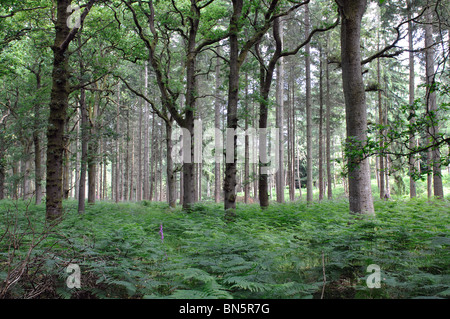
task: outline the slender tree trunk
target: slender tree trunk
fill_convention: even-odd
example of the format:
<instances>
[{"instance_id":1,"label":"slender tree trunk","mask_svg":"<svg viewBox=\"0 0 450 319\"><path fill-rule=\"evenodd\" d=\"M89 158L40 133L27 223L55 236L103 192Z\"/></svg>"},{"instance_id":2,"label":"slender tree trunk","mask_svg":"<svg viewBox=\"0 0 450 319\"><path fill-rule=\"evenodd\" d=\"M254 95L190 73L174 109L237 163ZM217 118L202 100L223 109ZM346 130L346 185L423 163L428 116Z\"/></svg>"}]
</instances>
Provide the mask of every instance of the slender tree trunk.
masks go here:
<instances>
[{"instance_id":1,"label":"slender tree trunk","mask_svg":"<svg viewBox=\"0 0 450 319\"><path fill-rule=\"evenodd\" d=\"M130 174L129 193L129 200L132 201L135 199L134 188L134 176L135 156L135 133L133 127L131 129L131 150L130 169Z\"/></svg>"},{"instance_id":2,"label":"slender tree trunk","mask_svg":"<svg viewBox=\"0 0 450 319\"><path fill-rule=\"evenodd\" d=\"M144 145L143 174L143 200L150 200L150 187L149 160L150 153L149 146L150 148L149 133L149 128L150 116L149 107L148 103L144 101L144 137L143 141ZM146 93L146 96L148 96L148 72L149 72L147 63L145 63L144 80L144 89ZM153 118L156 116L153 114Z\"/></svg>"},{"instance_id":3,"label":"slender tree trunk","mask_svg":"<svg viewBox=\"0 0 450 319\"><path fill-rule=\"evenodd\" d=\"M138 148L137 152L138 162L138 167L136 191L136 200L141 202L142 198L142 165L142 146L143 140L142 142L143 128L143 101L144 100L140 99L139 106L139 121L138 128L139 126L138 133Z\"/></svg>"},{"instance_id":4,"label":"slender tree trunk","mask_svg":"<svg viewBox=\"0 0 450 319\"><path fill-rule=\"evenodd\" d=\"M245 135L244 148L245 146L244 153L244 202L247 204L249 200L250 183L249 180L249 159L250 161L249 154L249 135L247 134ZM248 72L245 72L245 132L248 132L250 112L249 114L249 105L248 101L249 97L248 88Z\"/></svg>"},{"instance_id":5,"label":"slender tree trunk","mask_svg":"<svg viewBox=\"0 0 450 319\"><path fill-rule=\"evenodd\" d=\"M155 184L156 180L155 175L156 157L155 157L157 145L157 142L155 130L155 116L153 116L152 121L152 134L151 153L151 157L150 178L150 187L149 200L151 201L153 200L153 196L155 189Z\"/></svg>"},{"instance_id":6,"label":"slender tree trunk","mask_svg":"<svg viewBox=\"0 0 450 319\"><path fill-rule=\"evenodd\" d=\"M172 147L173 149L172 140L172 121L168 122L170 123L165 122L166 130L166 160L167 180L168 198L168 202L170 207L176 207L176 181L174 171L172 155Z\"/></svg>"},{"instance_id":7,"label":"slender tree trunk","mask_svg":"<svg viewBox=\"0 0 450 319\"><path fill-rule=\"evenodd\" d=\"M117 204L120 200L120 143L119 138L118 136L115 145L116 154L115 173L115 201ZM120 132L120 96L121 92L120 90L120 86L118 83L117 88L117 101L116 122L116 132L119 136Z\"/></svg>"},{"instance_id":8,"label":"slender tree trunk","mask_svg":"<svg viewBox=\"0 0 450 319\"><path fill-rule=\"evenodd\" d=\"M233 14L230 23L230 29L229 44L230 48L229 61L230 68L229 72L229 84L228 97L227 120L226 148L227 152L224 185L224 193L225 201L224 206L227 218L235 216L236 200L236 182L237 138L234 131L237 127L238 122L237 113L239 86L239 67L238 63L239 53L238 35L239 29L239 21L241 17L243 6L243 0L233 0ZM229 156L231 151L234 156ZM233 135L229 134L233 130Z\"/></svg>"},{"instance_id":9,"label":"slender tree trunk","mask_svg":"<svg viewBox=\"0 0 450 319\"><path fill-rule=\"evenodd\" d=\"M85 211L86 182L87 159L88 153L88 144L87 146L88 138L88 115L87 111L85 94L85 90L83 87L80 91L80 99L81 135L81 148L80 171L79 185L78 198L78 213L82 215Z\"/></svg>"},{"instance_id":10,"label":"slender tree trunk","mask_svg":"<svg viewBox=\"0 0 450 319\"><path fill-rule=\"evenodd\" d=\"M90 134L88 148L88 204L95 204L96 199L97 169L97 163L98 141L96 135L97 126L96 122L98 110L98 98L96 97L93 103L92 108L91 116L89 126L90 130Z\"/></svg>"},{"instance_id":11,"label":"slender tree trunk","mask_svg":"<svg viewBox=\"0 0 450 319\"><path fill-rule=\"evenodd\" d=\"M344 0L338 0L339 7L342 19L341 34L341 50L342 72L343 87L346 107L347 145L351 149L366 141L367 123L367 114L365 98L365 92L362 74L360 44L361 20L367 6L367 0L358 1ZM374 215L374 210L372 197L369 164L367 159L363 160L359 159L351 153L348 160L349 168L349 175L348 177L350 212L360 214Z\"/></svg>"},{"instance_id":12,"label":"slender tree trunk","mask_svg":"<svg viewBox=\"0 0 450 319\"><path fill-rule=\"evenodd\" d=\"M306 91L306 111L307 149L306 153L307 166L306 170L307 178L307 202L313 202L313 176L312 153L312 120L311 97L311 71L310 44L308 43L305 47L305 69L306 77L305 81ZM308 37L310 33L310 22L309 5L305 5L305 37Z\"/></svg>"},{"instance_id":13,"label":"slender tree trunk","mask_svg":"<svg viewBox=\"0 0 450 319\"><path fill-rule=\"evenodd\" d=\"M216 131L215 137L216 145L216 150L219 154L215 154L215 164L214 170L215 174L214 179L214 184L215 190L214 194L215 202L218 203L220 202L221 194L221 190L222 190L220 181L221 171L220 167L222 156L223 158L222 152L219 152L221 145L217 145L220 141L217 133L221 128L220 122L221 118L220 119L221 114L220 110L221 106L220 99L220 59L221 58L217 57L215 69L215 111L214 124Z\"/></svg>"},{"instance_id":14,"label":"slender tree trunk","mask_svg":"<svg viewBox=\"0 0 450 319\"><path fill-rule=\"evenodd\" d=\"M282 203L285 201L284 196L285 185L284 182L285 178L284 165L284 143L283 139L284 135L284 85L284 59L280 58L278 62L277 70L276 95L277 112L276 113L276 126L278 129L278 146L279 144L277 155L278 160L277 165L276 179L277 181L276 186L277 202ZM278 18L278 27L277 29L281 44L281 47L283 47L283 22L282 18Z\"/></svg>"},{"instance_id":15,"label":"slender tree trunk","mask_svg":"<svg viewBox=\"0 0 450 319\"><path fill-rule=\"evenodd\" d=\"M410 125L414 125L415 121L414 116L415 111L413 109L415 97L415 74L414 53L412 52L414 48L413 43L413 29L412 20L408 24L408 29L409 55L409 103L411 110L411 116ZM415 170L415 162L414 155L409 155L410 194L410 198L413 198L417 196L416 183L413 177L413 174ZM412 150L416 143L414 136L414 134L411 134L409 140L409 146ZM411 19L412 14L411 1L412 0L408 0L407 4L408 14L408 19Z\"/></svg>"},{"instance_id":16,"label":"slender tree trunk","mask_svg":"<svg viewBox=\"0 0 450 319\"><path fill-rule=\"evenodd\" d=\"M384 117L382 104L381 79L381 74L380 57L377 60L377 70L378 92L378 100L379 118L380 132L379 141L380 149L383 149L384 145L384 129L382 128L384 125ZM380 189L379 187L380 195L380 199L385 199L385 183L384 179L385 173L384 160L384 156L380 154L379 159L379 170L380 174L379 177L379 181ZM380 35L378 31L378 51L380 47Z\"/></svg>"},{"instance_id":17,"label":"slender tree trunk","mask_svg":"<svg viewBox=\"0 0 450 319\"><path fill-rule=\"evenodd\" d=\"M331 91L330 82L329 65L328 60L329 50L330 52L329 43L329 37L327 37L327 47L326 70L326 159L327 181L327 196L328 200L332 200L332 186L331 161L331 146L330 148L331 140L331 108L330 89Z\"/></svg>"},{"instance_id":18,"label":"slender tree trunk","mask_svg":"<svg viewBox=\"0 0 450 319\"><path fill-rule=\"evenodd\" d=\"M319 150L319 178L318 184L319 188L319 201L322 201L324 197L324 189L323 166L323 58L322 47L320 47L319 50L320 61L319 64L319 84L320 88L319 99L319 142L318 144Z\"/></svg>"},{"instance_id":19,"label":"slender tree trunk","mask_svg":"<svg viewBox=\"0 0 450 319\"><path fill-rule=\"evenodd\" d=\"M430 6L427 10L426 17L427 23L425 26L425 45L426 49L425 53L426 59L426 76L427 92L426 96L427 106L427 112L432 120L431 127L429 128L430 138L430 143L434 143L434 139L439 135L439 130L436 115L437 108L436 97L436 93L432 86L435 82L435 68L434 64L435 52L433 45L434 44L433 37L433 8ZM441 172L440 151L437 147L432 149L429 153L431 156L430 164L432 168L433 178L433 188L434 196L439 199L443 199L443 188Z\"/></svg>"},{"instance_id":20,"label":"slender tree trunk","mask_svg":"<svg viewBox=\"0 0 450 319\"><path fill-rule=\"evenodd\" d=\"M129 191L129 186L130 164L130 154L129 150L130 148L130 138L131 140L130 131L130 117L129 110L128 107L125 114L126 118L125 123L126 121L125 150L125 157L124 180L124 190L123 194L124 200L125 201L131 200L131 195Z\"/></svg>"},{"instance_id":21,"label":"slender tree trunk","mask_svg":"<svg viewBox=\"0 0 450 319\"><path fill-rule=\"evenodd\" d=\"M34 125L33 137L34 149L35 182L35 204L40 205L42 201L42 183L41 160L41 150L39 134L39 126L40 108L40 104L37 100L34 105L35 118ZM39 71L35 73L36 79L36 90L39 94L41 87L41 77ZM0 159L1 162L1 156Z\"/></svg>"}]
</instances>

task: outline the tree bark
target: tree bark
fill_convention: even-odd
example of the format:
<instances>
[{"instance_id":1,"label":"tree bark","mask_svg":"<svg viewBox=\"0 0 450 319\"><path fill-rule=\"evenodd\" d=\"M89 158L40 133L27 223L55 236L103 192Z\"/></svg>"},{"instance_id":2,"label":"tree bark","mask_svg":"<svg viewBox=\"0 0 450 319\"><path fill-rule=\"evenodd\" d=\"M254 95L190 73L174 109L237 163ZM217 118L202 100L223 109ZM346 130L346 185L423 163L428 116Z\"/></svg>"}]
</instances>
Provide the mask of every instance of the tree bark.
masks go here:
<instances>
[{"instance_id":1,"label":"tree bark","mask_svg":"<svg viewBox=\"0 0 450 319\"><path fill-rule=\"evenodd\" d=\"M347 146L350 146L350 155L348 159L349 171L348 179L350 212L357 214L361 214L374 215L374 210L372 197L369 164L367 159L362 160L354 154L358 152L358 144L365 143L367 138L366 134L367 130L367 114L365 98L365 90L362 75L360 44L361 22L362 18L367 6L367 0L358 1L346 0L337 0L342 18L341 35L341 48L342 76L346 110L347 142Z\"/></svg>"},{"instance_id":2,"label":"tree bark","mask_svg":"<svg viewBox=\"0 0 450 319\"><path fill-rule=\"evenodd\" d=\"M120 86L118 83L117 88L117 100L116 121L116 132L118 136L117 137L115 145L116 156L115 167L115 201L117 204L120 200L120 142L119 144L120 124Z\"/></svg>"},{"instance_id":3,"label":"tree bark","mask_svg":"<svg viewBox=\"0 0 450 319\"><path fill-rule=\"evenodd\" d=\"M39 101L36 101L34 107L35 116L33 136L34 150L34 155L35 177L35 204L40 205L42 201L42 185L41 152L41 148L39 134L39 125L40 109L40 105ZM36 82L36 91L39 92L41 88L41 76L39 71L35 72Z\"/></svg>"},{"instance_id":4,"label":"tree bark","mask_svg":"<svg viewBox=\"0 0 450 319\"><path fill-rule=\"evenodd\" d=\"M313 202L313 176L312 153L312 120L311 97L311 71L310 44L308 43L305 47L305 71L306 103L306 126L307 134L306 132L307 146L306 156L307 166L306 170L307 178L307 202ZM305 38L309 36L310 32L310 22L309 5L305 5Z\"/></svg>"},{"instance_id":5,"label":"tree bark","mask_svg":"<svg viewBox=\"0 0 450 319\"><path fill-rule=\"evenodd\" d=\"M328 58L330 49L329 46L329 37L327 37L327 47L326 70L326 159L327 181L327 195L328 201L332 199L332 186L331 161L331 110L330 89L331 91L330 84L330 79Z\"/></svg>"},{"instance_id":6,"label":"tree bark","mask_svg":"<svg viewBox=\"0 0 450 319\"><path fill-rule=\"evenodd\" d=\"M384 146L384 129L382 128L384 125L384 117L382 104L381 77L381 73L380 58L377 58L377 70L378 92L378 99L379 121L380 129L379 144L381 150ZM379 185L380 199L385 199L385 185L384 174L385 176L384 158L382 154L379 158ZM378 30L378 51L380 47L380 35Z\"/></svg>"},{"instance_id":7,"label":"tree bark","mask_svg":"<svg viewBox=\"0 0 450 319\"><path fill-rule=\"evenodd\" d=\"M221 114L220 110L221 106L220 99L220 59L221 58L217 57L215 69L215 103L214 124L216 132L222 128L220 124L221 118L220 119ZM221 197L221 189L222 191L220 180L221 175L220 170L221 160L223 156L222 152L219 154L215 153L215 157L214 172L215 173L214 180L214 190L215 188L214 194L215 202L219 204ZM219 153L219 150L222 145L215 144L217 153ZM215 141L219 141L219 138L216 134Z\"/></svg>"},{"instance_id":8,"label":"tree bark","mask_svg":"<svg viewBox=\"0 0 450 319\"><path fill-rule=\"evenodd\" d=\"M284 180L285 180L284 163L284 149L283 145L284 143L283 139L284 133L284 93L284 59L279 57L278 63L276 77L277 75L276 90L276 102L277 106L276 113L276 126L278 129L278 145L277 160L276 183L276 190L277 202L282 203L285 201L284 196L285 185ZM282 49L283 47L283 22L282 18L278 18L276 23L278 23L276 30L278 33L279 41Z\"/></svg>"},{"instance_id":9,"label":"tree bark","mask_svg":"<svg viewBox=\"0 0 450 319\"><path fill-rule=\"evenodd\" d=\"M97 96L92 104L92 109L90 113L89 122L89 131L88 156L88 203L91 204L95 204L96 198L97 168L97 161L98 143L96 135L97 125L96 123L98 110L98 105L99 101Z\"/></svg>"},{"instance_id":10,"label":"tree bark","mask_svg":"<svg viewBox=\"0 0 450 319\"><path fill-rule=\"evenodd\" d=\"M63 163L64 139L64 128L67 115L68 101L70 92L69 87L69 56L67 52L69 45L76 35L79 29L75 28L70 30L67 25L67 21L70 15L67 9L72 2L71 0L57 0L57 15L55 23L55 40L52 47L53 55L52 87L50 101L50 109L47 134L47 161L46 165L47 169L46 186L46 220L51 221L62 218L62 185ZM87 4L80 18L81 25L95 2L95 0L90 0Z\"/></svg>"},{"instance_id":11,"label":"tree bark","mask_svg":"<svg viewBox=\"0 0 450 319\"><path fill-rule=\"evenodd\" d=\"M412 20L408 24L408 33L409 55L409 103L411 111L411 116L410 125L414 125L415 120L414 117L414 113L415 113L413 109L415 97L415 71L414 56L413 49L414 51L413 40L413 29ZM410 155L408 159L409 164L410 186L410 198L413 198L417 196L416 183L413 177L413 173L415 172L415 160L413 155ZM414 136L415 135L411 133L409 140L409 145L410 149L414 149L416 142ZM411 0L408 0L407 3L408 16L408 20L411 19L412 13Z\"/></svg>"},{"instance_id":12,"label":"tree bark","mask_svg":"<svg viewBox=\"0 0 450 319\"><path fill-rule=\"evenodd\" d=\"M426 80L427 88L426 93L427 109L427 113L432 120L431 127L429 128L430 138L430 143L434 143L434 140L439 133L439 128L437 122L437 112L436 92L432 87L435 82L435 69L434 62L435 54L433 36L433 10L431 6L427 10L426 16L425 35L425 44L426 52L425 50L426 64ZM439 199L443 199L443 188L441 172L440 151L437 147L432 149L429 153L431 156L431 164L433 176L433 190L435 198Z\"/></svg>"},{"instance_id":13,"label":"tree bark","mask_svg":"<svg viewBox=\"0 0 450 319\"><path fill-rule=\"evenodd\" d=\"M149 128L150 116L149 107L148 103L144 101L144 136L143 141L144 145L143 172L143 200L150 200L150 186L149 159L150 153L149 146L150 148L149 133ZM148 65L146 61L144 72L144 87L145 95L148 96ZM153 118L156 116L153 114Z\"/></svg>"},{"instance_id":14,"label":"tree bark","mask_svg":"<svg viewBox=\"0 0 450 319\"><path fill-rule=\"evenodd\" d=\"M230 24L230 29L229 44L230 48L229 61L230 68L229 72L229 85L228 96L227 119L226 148L227 152L224 185L224 198L225 196L224 206L227 218L235 216L236 200L236 183L237 139L236 134L229 134L237 128L238 121L237 114L239 87L239 46L238 42L239 22L242 13L243 5L243 0L233 0L233 12ZM229 157L230 150L233 154L232 158Z\"/></svg>"},{"instance_id":15,"label":"tree bark","mask_svg":"<svg viewBox=\"0 0 450 319\"><path fill-rule=\"evenodd\" d=\"M66 8L71 4L71 0L61 0L57 2L57 19L55 23L55 28L56 32L53 48L53 62L52 85L47 135L47 154L46 201L46 219L51 221L58 219L62 216L62 189L64 138L66 115L68 107L69 89L69 85L68 81L69 75L68 55L66 53L67 47L61 47L62 43L68 38L70 31L66 24L69 14Z\"/></svg>"},{"instance_id":16,"label":"tree bark","mask_svg":"<svg viewBox=\"0 0 450 319\"><path fill-rule=\"evenodd\" d=\"M168 122L170 123L165 122L166 130L166 160L167 180L168 198L168 202L169 206L174 208L176 205L176 181L174 171L172 155L172 147L173 149L172 140L172 121Z\"/></svg>"},{"instance_id":17,"label":"tree bark","mask_svg":"<svg viewBox=\"0 0 450 319\"><path fill-rule=\"evenodd\" d=\"M318 142L319 150L319 170L318 175L319 197L319 201L322 201L324 197L324 189L323 166L323 58L322 47L320 47L319 50L320 61L319 64L319 110L319 144Z\"/></svg>"},{"instance_id":18,"label":"tree bark","mask_svg":"<svg viewBox=\"0 0 450 319\"><path fill-rule=\"evenodd\" d=\"M88 153L88 145L87 147L88 139L88 115L87 111L85 93L85 89L81 87L80 92L80 110L81 124L80 122L81 130L81 148L80 171L79 185L78 198L78 213L82 215L85 211L86 182L87 159Z\"/></svg>"}]
</instances>

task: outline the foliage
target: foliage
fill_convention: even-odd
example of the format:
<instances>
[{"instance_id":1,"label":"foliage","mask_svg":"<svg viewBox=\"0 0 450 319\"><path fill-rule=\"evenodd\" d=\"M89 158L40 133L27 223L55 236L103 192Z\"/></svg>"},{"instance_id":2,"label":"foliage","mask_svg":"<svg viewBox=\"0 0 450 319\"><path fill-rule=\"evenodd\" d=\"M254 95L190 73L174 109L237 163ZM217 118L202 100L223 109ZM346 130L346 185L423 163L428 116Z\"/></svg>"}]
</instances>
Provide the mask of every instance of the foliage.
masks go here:
<instances>
[{"instance_id":1,"label":"foliage","mask_svg":"<svg viewBox=\"0 0 450 319\"><path fill-rule=\"evenodd\" d=\"M344 201L329 201L308 205L302 202L287 204L275 204L263 211L256 205L238 205L235 223L224 222L222 205L202 203L196 206L191 214L168 208L165 203L117 204L104 202L88 206L84 215L76 214L76 202L65 202L66 214L64 221L57 225L33 251L33 256L39 256L9 291L9 298L30 295L32 290L25 279L35 273L35 284L47 287L41 294L35 293L35 298L291 298L321 298L324 270L326 274L324 298L396 298L435 297L447 298L450 281L449 266L449 208L447 202L432 202L417 199L409 201L375 201L377 218L354 219L348 215L348 204ZM23 202L2 201L0 210L17 212L17 230L30 240L30 228L36 233L44 232L44 207L31 205L27 208ZM81 269L81 289L66 288L64 268L70 263L79 264ZM380 264L383 280L381 289L369 289L366 285L366 267L371 264ZM26 255L28 241L24 240L18 251ZM1 233L10 225L2 214ZM4 280L6 263L2 257L0 272ZM4 252L9 243L5 237L0 243Z\"/></svg>"}]
</instances>

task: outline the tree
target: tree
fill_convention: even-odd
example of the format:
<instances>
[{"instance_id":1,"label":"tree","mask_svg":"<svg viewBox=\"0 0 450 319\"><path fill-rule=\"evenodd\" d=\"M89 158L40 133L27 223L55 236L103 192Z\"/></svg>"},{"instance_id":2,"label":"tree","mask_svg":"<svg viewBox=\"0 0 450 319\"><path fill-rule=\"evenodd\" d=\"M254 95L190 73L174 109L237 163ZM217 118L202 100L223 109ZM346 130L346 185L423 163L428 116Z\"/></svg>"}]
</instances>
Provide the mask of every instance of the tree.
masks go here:
<instances>
[{"instance_id":1,"label":"tree","mask_svg":"<svg viewBox=\"0 0 450 319\"><path fill-rule=\"evenodd\" d=\"M428 6L425 16L426 17L425 34L425 48L426 70L426 104L427 114L432 120L431 126L429 129L429 136L431 143L439 134L439 129L436 120L437 103L436 100L436 92L434 88L435 78L435 70L434 61L435 57L433 35L433 14L432 7ZM432 169L433 181L433 190L435 198L443 199L443 189L441 171L441 166L440 151L438 147L432 149L430 148L428 153L429 159L429 165ZM429 181L429 186L432 181Z\"/></svg>"},{"instance_id":2,"label":"tree","mask_svg":"<svg viewBox=\"0 0 450 319\"><path fill-rule=\"evenodd\" d=\"M68 9L72 2L71 0L57 0L57 15L55 23L55 39L52 47L53 53L53 61L52 84L49 119L47 134L47 153L46 202L46 219L50 221L58 219L62 217L62 187L64 140L64 133L70 90L68 81L70 77L68 48L78 32L79 28L75 27L70 29L67 23L70 16ZM90 0L84 9L79 21L81 26L96 0Z\"/></svg>"},{"instance_id":3,"label":"tree","mask_svg":"<svg viewBox=\"0 0 450 319\"><path fill-rule=\"evenodd\" d=\"M365 97L365 91L362 74L360 43L361 21L367 5L367 0L358 1L346 0L336 0L342 20L341 31L341 56L343 88L345 101L347 136L346 145L349 156L348 161L349 169L348 176L350 213L373 215L374 211L371 188L370 177L370 172L368 159L362 159L360 151L367 139L367 115Z\"/></svg>"}]
</instances>

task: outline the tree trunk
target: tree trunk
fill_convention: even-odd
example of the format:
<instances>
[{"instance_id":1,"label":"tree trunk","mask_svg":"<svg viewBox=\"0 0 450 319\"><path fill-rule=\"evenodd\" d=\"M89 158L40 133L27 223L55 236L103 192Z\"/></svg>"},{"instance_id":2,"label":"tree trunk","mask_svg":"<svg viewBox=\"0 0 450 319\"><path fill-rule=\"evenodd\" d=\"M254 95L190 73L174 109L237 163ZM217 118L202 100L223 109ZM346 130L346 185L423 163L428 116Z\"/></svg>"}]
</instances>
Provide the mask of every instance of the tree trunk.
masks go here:
<instances>
[{"instance_id":1,"label":"tree trunk","mask_svg":"<svg viewBox=\"0 0 450 319\"><path fill-rule=\"evenodd\" d=\"M117 101L116 122L116 132L118 137L117 137L115 145L116 154L115 171L115 201L117 204L120 200L120 145L119 141L120 127L120 86L118 83L117 88Z\"/></svg>"},{"instance_id":2,"label":"tree trunk","mask_svg":"<svg viewBox=\"0 0 450 319\"><path fill-rule=\"evenodd\" d=\"M98 143L96 135L97 126L96 122L98 110L98 98L95 98L92 106L92 110L90 119L89 124L90 132L88 148L88 204L94 204L96 200L97 166L97 161Z\"/></svg>"},{"instance_id":3,"label":"tree trunk","mask_svg":"<svg viewBox=\"0 0 450 319\"><path fill-rule=\"evenodd\" d=\"M167 178L168 200L169 206L174 208L176 205L176 182L173 165L172 152L172 121L168 122L170 123L165 122L166 130L166 162Z\"/></svg>"},{"instance_id":4,"label":"tree trunk","mask_svg":"<svg viewBox=\"0 0 450 319\"><path fill-rule=\"evenodd\" d=\"M313 175L312 152L312 120L311 97L311 71L310 44L308 43L305 47L305 69L306 77L305 81L306 91L306 111L307 149L306 154L307 166L306 170L307 178L307 202L313 202ZM305 5L305 38L309 36L310 32L310 26L309 5Z\"/></svg>"},{"instance_id":5,"label":"tree trunk","mask_svg":"<svg viewBox=\"0 0 450 319\"><path fill-rule=\"evenodd\" d=\"M42 199L42 183L41 160L41 149L39 135L39 125L40 109L40 105L39 101L36 101L34 107L35 116L33 136L34 149L35 179L35 204L40 206ZM41 77L39 72L35 72L36 80L36 90L39 94L41 87ZM1 156L0 159L1 162Z\"/></svg>"},{"instance_id":6,"label":"tree trunk","mask_svg":"<svg viewBox=\"0 0 450 319\"><path fill-rule=\"evenodd\" d=\"M244 153L244 203L248 204L249 198L250 185L249 178L249 159L250 161L249 154L249 135L247 134L245 135L244 148L245 146ZM249 97L248 88L248 72L245 72L245 132L247 132L249 125L249 119L250 115L249 110L249 105L248 101Z\"/></svg>"},{"instance_id":7,"label":"tree trunk","mask_svg":"<svg viewBox=\"0 0 450 319\"><path fill-rule=\"evenodd\" d=\"M143 141L144 145L143 172L143 200L150 200L150 187L149 182L150 184L149 161L150 152L149 148L150 146L149 135L149 130L150 114L149 107L148 103L144 101L144 136ZM144 87L145 95L148 96L148 65L146 61L145 65L144 76ZM156 116L153 114L153 118Z\"/></svg>"},{"instance_id":8,"label":"tree trunk","mask_svg":"<svg viewBox=\"0 0 450 319\"><path fill-rule=\"evenodd\" d=\"M280 58L278 62L277 70L276 95L276 102L277 106L276 113L276 126L278 129L278 146L279 144L277 155L276 188L277 200L278 203L284 203L284 194L285 186L284 182L285 178L284 165L284 150L283 143L284 129L283 125L284 119L284 65L283 67L284 59ZM276 28L281 44L281 48L283 48L283 22L282 18L278 18L276 23L278 23L278 27Z\"/></svg>"},{"instance_id":9,"label":"tree trunk","mask_svg":"<svg viewBox=\"0 0 450 319\"><path fill-rule=\"evenodd\" d=\"M426 79L427 89L426 93L427 109L427 113L432 120L431 126L429 130L430 134L430 143L434 143L434 139L439 135L439 130L437 122L439 120L436 118L437 114L436 92L432 87L435 82L435 68L434 64L435 52L433 45L434 44L433 37L433 10L431 6L427 10L426 17L427 23L425 26L425 45L426 51L425 50L426 61ZM433 188L434 196L439 199L443 199L443 188L441 172L440 155L440 150L436 147L431 150L431 164L433 175Z\"/></svg>"},{"instance_id":10,"label":"tree trunk","mask_svg":"<svg viewBox=\"0 0 450 319\"><path fill-rule=\"evenodd\" d=\"M229 44L230 48L229 61L230 68L229 72L229 84L228 97L227 120L226 148L227 152L224 185L224 198L225 196L224 206L227 218L235 216L236 200L236 184L237 138L233 131L237 128L238 121L237 114L237 110L239 94L239 67L238 63L239 53L238 35L239 29L239 25L243 7L243 0L233 0L233 14L230 23L230 29ZM231 151L233 156L228 156ZM234 134L230 134L231 130Z\"/></svg>"},{"instance_id":11,"label":"tree trunk","mask_svg":"<svg viewBox=\"0 0 450 319\"><path fill-rule=\"evenodd\" d=\"M149 200L152 201L153 199L155 188L155 184L156 180L155 175L156 157L155 156L156 152L157 142L155 130L155 118L153 115L152 122L152 135L151 152L151 156L150 179L150 180Z\"/></svg>"},{"instance_id":12,"label":"tree trunk","mask_svg":"<svg viewBox=\"0 0 450 319\"><path fill-rule=\"evenodd\" d=\"M50 111L48 123L47 138L47 161L46 165L47 169L46 186L46 220L52 221L62 217L62 185L63 163L64 139L64 128L67 115L69 92L69 54L67 54L67 49L80 28L74 28L70 30L67 24L70 13L67 9L72 2L71 0L59 0L57 3L57 15L55 23L55 40L52 47L53 55L52 87L50 101ZM95 1L90 0L87 4L80 18L81 25L92 7Z\"/></svg>"},{"instance_id":13,"label":"tree trunk","mask_svg":"<svg viewBox=\"0 0 450 319\"><path fill-rule=\"evenodd\" d=\"M413 109L415 97L415 73L414 54L412 51L414 50L413 41L413 29L412 20L408 24L408 29L409 55L409 103L411 111L411 116L410 125L413 126L415 122ZM417 196L416 183L413 177L413 173L415 172L415 162L414 155L410 155L408 160L409 164L410 186L410 198L413 198ZM410 149L414 149L416 141L412 132L409 139L409 145ZM411 1L412 0L408 0L407 3L408 15L408 19L411 19L412 14Z\"/></svg>"},{"instance_id":14,"label":"tree trunk","mask_svg":"<svg viewBox=\"0 0 450 319\"><path fill-rule=\"evenodd\" d=\"M380 129L379 144L381 150L384 146L384 129L382 128L384 125L384 117L382 104L381 83L381 74L380 57L377 60L377 70L378 92L378 98L379 120ZM385 199L385 183L384 179L385 173L384 160L384 156L380 154L379 159L379 185L380 199ZM380 47L380 36L378 31L378 51Z\"/></svg>"},{"instance_id":15,"label":"tree trunk","mask_svg":"<svg viewBox=\"0 0 450 319\"><path fill-rule=\"evenodd\" d=\"M319 149L319 175L318 179L319 179L318 183L319 189L319 201L322 201L324 197L324 193L323 162L323 60L322 47L320 47L319 50L320 61L319 64L319 83L320 89L319 87L320 92L319 97L319 141L318 145Z\"/></svg>"},{"instance_id":16,"label":"tree trunk","mask_svg":"<svg viewBox=\"0 0 450 319\"><path fill-rule=\"evenodd\" d=\"M133 191L134 189L134 180L135 152L135 134L133 126L132 128L131 126L131 135L130 133L131 139L131 150L130 169L130 173L129 192L129 199L131 202L134 198L135 200L135 195Z\"/></svg>"},{"instance_id":17,"label":"tree trunk","mask_svg":"<svg viewBox=\"0 0 450 319\"><path fill-rule=\"evenodd\" d=\"M46 219L51 221L62 217L62 189L63 163L65 122L67 114L69 93L69 67L68 63L69 57L66 53L67 46L61 47L62 43L67 39L70 31L66 23L69 16L67 9L72 0L61 0L57 2L57 18L55 24L56 33L53 48L53 60L52 83L50 106L47 135L47 154L46 201Z\"/></svg>"},{"instance_id":18,"label":"tree trunk","mask_svg":"<svg viewBox=\"0 0 450 319\"><path fill-rule=\"evenodd\" d=\"M366 142L367 136L367 114L365 98L365 92L362 74L360 44L361 20L367 6L367 0L358 1L346 0L337 0L342 18L341 35L341 50L342 72L343 87L346 107L347 145L350 151L350 155L348 159L349 171L348 181L350 210L351 213L361 214L374 215L374 211L371 188L370 171L369 163L367 159L362 160L355 155L353 150L360 148L360 144Z\"/></svg>"},{"instance_id":19,"label":"tree trunk","mask_svg":"<svg viewBox=\"0 0 450 319\"><path fill-rule=\"evenodd\" d=\"M326 159L327 181L327 196L328 200L332 200L332 186L331 161L331 114L330 85L330 78L329 69L328 56L330 51L329 44L329 37L327 37L327 48L326 71Z\"/></svg>"},{"instance_id":20,"label":"tree trunk","mask_svg":"<svg viewBox=\"0 0 450 319\"><path fill-rule=\"evenodd\" d=\"M220 59L221 58L217 57L215 69L215 111L214 124L216 133L215 136L215 141L218 142L220 141L219 137L217 133L221 128L220 122L221 118L220 119L221 114L220 110L221 106L220 99ZM220 180L221 172L220 174L221 169L220 168L221 160L223 156L222 152L219 154L215 153L215 161L214 174L215 172L214 181L215 189L214 194L215 202L219 204L221 197L221 185ZM216 143L216 152L219 153L219 149L223 146Z\"/></svg>"},{"instance_id":21,"label":"tree trunk","mask_svg":"<svg viewBox=\"0 0 450 319\"><path fill-rule=\"evenodd\" d=\"M69 131L69 124L67 120L66 121L65 127L64 146L64 150L63 154L64 158L63 163L63 199L67 199L69 198L70 186L70 159L69 155L70 145L70 140L68 135Z\"/></svg>"},{"instance_id":22,"label":"tree trunk","mask_svg":"<svg viewBox=\"0 0 450 319\"><path fill-rule=\"evenodd\" d=\"M80 91L80 110L81 124L80 122L81 130L81 148L80 171L79 185L78 198L78 213L82 215L85 211L86 181L87 158L88 154L88 144L87 146L88 138L88 115L86 105L85 93L85 89L83 87Z\"/></svg>"}]
</instances>

